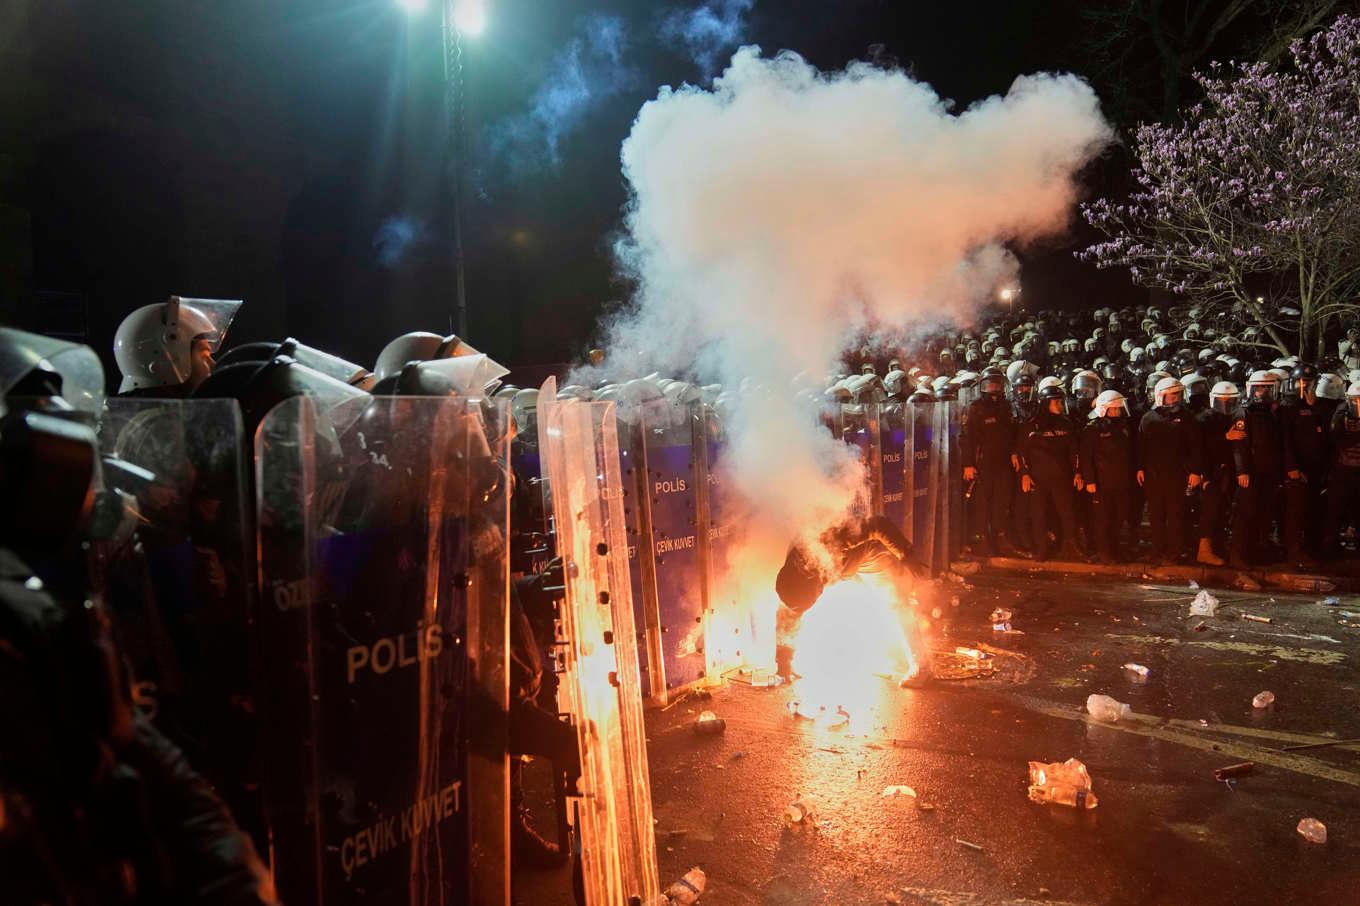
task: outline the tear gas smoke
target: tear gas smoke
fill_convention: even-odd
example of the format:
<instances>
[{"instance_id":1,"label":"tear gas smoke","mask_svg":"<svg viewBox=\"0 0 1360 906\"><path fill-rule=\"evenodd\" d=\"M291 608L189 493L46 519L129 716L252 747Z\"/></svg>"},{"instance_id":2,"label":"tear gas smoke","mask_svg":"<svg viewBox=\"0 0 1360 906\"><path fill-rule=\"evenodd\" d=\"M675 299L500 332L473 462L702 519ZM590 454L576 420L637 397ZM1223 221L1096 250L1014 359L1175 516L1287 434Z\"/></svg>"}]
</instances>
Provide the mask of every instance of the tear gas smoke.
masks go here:
<instances>
[{"instance_id":1,"label":"tear gas smoke","mask_svg":"<svg viewBox=\"0 0 1360 906\"><path fill-rule=\"evenodd\" d=\"M737 47L744 40L747 16L754 4L754 0L712 0L696 7L672 10L662 19L659 35L663 41L683 46L705 78L713 77L724 54Z\"/></svg>"},{"instance_id":2,"label":"tear gas smoke","mask_svg":"<svg viewBox=\"0 0 1360 906\"><path fill-rule=\"evenodd\" d=\"M641 109L621 152L630 198L617 260L638 286L632 306L606 327L610 377L630 377L655 369L735 386L750 381L729 424L729 479L756 507L754 528L783 534L817 530L844 512L859 472L846 447L823 432L789 383L796 373L810 374L818 392L849 339L867 331L899 336L947 322L963 322L1017 273L1017 264L1003 243L1029 240L1065 229L1076 197L1073 175L1112 138L1092 89L1076 76L1043 74L1018 77L1006 95L990 97L957 114L930 87L903 74L856 62L842 72L821 73L792 52L765 59L757 47L743 47L710 89L666 87Z\"/></svg>"},{"instance_id":3,"label":"tear gas smoke","mask_svg":"<svg viewBox=\"0 0 1360 906\"><path fill-rule=\"evenodd\" d=\"M604 101L635 85L637 73L625 59L628 46L628 38L623 18L593 13L578 21L575 35L550 62L545 77L533 94L528 112L501 122L490 129L488 139L492 156L505 158L513 169L520 172L535 169L546 163L555 167L561 163L561 145Z\"/></svg>"}]
</instances>

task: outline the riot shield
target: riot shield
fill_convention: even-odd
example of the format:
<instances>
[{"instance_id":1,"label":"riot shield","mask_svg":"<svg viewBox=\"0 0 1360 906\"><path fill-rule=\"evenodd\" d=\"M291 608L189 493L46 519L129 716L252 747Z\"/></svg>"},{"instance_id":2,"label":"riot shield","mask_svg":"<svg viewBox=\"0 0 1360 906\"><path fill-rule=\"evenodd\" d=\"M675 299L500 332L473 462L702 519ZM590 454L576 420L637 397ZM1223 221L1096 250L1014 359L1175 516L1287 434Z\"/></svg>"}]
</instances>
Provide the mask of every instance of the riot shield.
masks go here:
<instances>
[{"instance_id":1,"label":"riot shield","mask_svg":"<svg viewBox=\"0 0 1360 906\"><path fill-rule=\"evenodd\" d=\"M543 458L549 477L549 492L559 554L565 563L566 599L561 609L563 673L559 696L577 729L581 759L580 794L573 811L587 903L602 906L633 902L652 903L659 897L648 768L622 494L622 481L614 404L555 399L548 382L540 396L539 413Z\"/></svg>"},{"instance_id":2,"label":"riot shield","mask_svg":"<svg viewBox=\"0 0 1360 906\"><path fill-rule=\"evenodd\" d=\"M964 502L964 486L962 477L960 436L962 411L965 404L957 399L945 404L947 428L947 451L944 457L944 483L948 490L946 513L947 522L948 554L944 568L961 556L965 538L967 520Z\"/></svg>"},{"instance_id":3,"label":"riot shield","mask_svg":"<svg viewBox=\"0 0 1360 906\"><path fill-rule=\"evenodd\" d=\"M881 424L881 407L875 403L861 404L845 404L841 406L841 417L836 421L842 428L841 440L857 449L864 472L865 483L854 504L854 511L864 515L882 515L883 499L883 474Z\"/></svg>"},{"instance_id":4,"label":"riot shield","mask_svg":"<svg viewBox=\"0 0 1360 906\"><path fill-rule=\"evenodd\" d=\"M636 540L636 590L643 594L637 606L645 643L643 661L649 700L664 704L671 691L705 678L706 542L700 527L699 488L703 479L702 441L696 447L696 435L702 437L698 403L658 399L624 402L618 420L623 423L621 462L629 479L631 529Z\"/></svg>"},{"instance_id":5,"label":"riot shield","mask_svg":"<svg viewBox=\"0 0 1360 906\"><path fill-rule=\"evenodd\" d=\"M911 539L918 557L924 563L933 564L936 524L936 504L938 493L938 483L935 479L938 461L934 412L935 403L907 404L913 442L912 495L913 502Z\"/></svg>"},{"instance_id":6,"label":"riot shield","mask_svg":"<svg viewBox=\"0 0 1360 906\"><path fill-rule=\"evenodd\" d=\"M364 410L345 433L337 432L333 414L308 397L293 397L272 409L255 436L259 567L262 597L256 624L260 670L263 768L276 882L284 902L329 906L348 903L505 904L509 901L508 679L507 443L494 411L484 417L476 402L457 398L384 397L360 400Z\"/></svg>"},{"instance_id":7,"label":"riot shield","mask_svg":"<svg viewBox=\"0 0 1360 906\"><path fill-rule=\"evenodd\" d=\"M884 406L880 420L881 482L882 515L910 536L907 525L910 505L908 476L911 461L907 444L907 434L904 407L899 404Z\"/></svg>"},{"instance_id":8,"label":"riot shield","mask_svg":"<svg viewBox=\"0 0 1360 906\"><path fill-rule=\"evenodd\" d=\"M106 490L121 494L135 515L131 534L119 532L92 545L96 586L111 609L129 665L135 705L184 751L192 764L220 790L243 825L262 840L252 754L254 734L249 666L249 631L255 580L241 413L235 401L110 398L100 419L99 434Z\"/></svg>"},{"instance_id":9,"label":"riot shield","mask_svg":"<svg viewBox=\"0 0 1360 906\"><path fill-rule=\"evenodd\" d=\"M951 434L951 414L955 403L948 401L939 401L931 405L934 425L932 439L934 466L932 473L933 502L936 529L929 563L933 572L941 572L947 569L950 561L953 536L952 504L953 474L951 455L954 445L954 438Z\"/></svg>"}]
</instances>

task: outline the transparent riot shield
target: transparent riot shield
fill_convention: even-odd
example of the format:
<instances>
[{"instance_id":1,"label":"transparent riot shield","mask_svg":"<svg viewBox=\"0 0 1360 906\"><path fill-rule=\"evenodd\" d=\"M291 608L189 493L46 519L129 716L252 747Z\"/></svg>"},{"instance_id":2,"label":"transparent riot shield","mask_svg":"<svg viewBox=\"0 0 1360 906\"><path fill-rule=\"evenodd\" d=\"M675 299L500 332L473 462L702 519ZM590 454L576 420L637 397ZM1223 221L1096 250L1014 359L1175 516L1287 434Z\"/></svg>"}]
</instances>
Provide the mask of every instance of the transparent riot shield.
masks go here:
<instances>
[{"instance_id":1,"label":"transparent riot shield","mask_svg":"<svg viewBox=\"0 0 1360 906\"><path fill-rule=\"evenodd\" d=\"M936 490L933 496L936 527L931 559L927 560L934 572L941 572L949 567L954 532L953 509L952 503L954 483L951 456L953 451L955 438L951 430L957 427L951 424L951 415L955 403L948 401L940 401L933 404L932 414L934 425L932 440L935 467L932 471L932 487Z\"/></svg>"},{"instance_id":2,"label":"transparent riot shield","mask_svg":"<svg viewBox=\"0 0 1360 906\"><path fill-rule=\"evenodd\" d=\"M961 463L961 446L960 442L961 420L964 404L960 399L946 402L947 436L947 453L945 457L945 483L948 489L947 514L949 547L946 567L961 556L964 544L967 524Z\"/></svg>"},{"instance_id":3,"label":"transparent riot shield","mask_svg":"<svg viewBox=\"0 0 1360 906\"><path fill-rule=\"evenodd\" d=\"M559 554L564 562L567 598L561 610L563 672L560 696L577 729L581 759L580 790L573 812L587 904L653 903L659 898L646 745L627 548L615 405L574 400L557 401L546 385L539 404L540 434Z\"/></svg>"},{"instance_id":4,"label":"transparent riot shield","mask_svg":"<svg viewBox=\"0 0 1360 906\"><path fill-rule=\"evenodd\" d=\"M913 470L913 484L912 543L919 558L923 563L933 564L937 525L936 510L939 489L936 477L938 466L938 450L934 409L936 404L932 402L910 405L914 455Z\"/></svg>"},{"instance_id":5,"label":"transparent riot shield","mask_svg":"<svg viewBox=\"0 0 1360 906\"><path fill-rule=\"evenodd\" d=\"M239 407L232 400L178 400L111 398L100 417L99 432L105 491L120 495L131 517L92 545L95 584L113 613L129 666L135 705L184 751L195 768L215 784L242 823L259 841L263 839L252 748L255 731L251 696L249 627L255 584L253 532L246 480L246 450Z\"/></svg>"},{"instance_id":6,"label":"transparent riot shield","mask_svg":"<svg viewBox=\"0 0 1360 906\"><path fill-rule=\"evenodd\" d=\"M898 403L883 406L880 419L881 485L881 513L910 538L907 525L910 503L909 499L908 476L911 461L907 445L907 434L904 407Z\"/></svg>"},{"instance_id":7,"label":"transparent riot shield","mask_svg":"<svg viewBox=\"0 0 1360 906\"><path fill-rule=\"evenodd\" d=\"M495 410L485 413L468 399L391 397L361 399L362 415L339 419L307 397L283 401L265 418L256 436L259 572L263 598L255 625L259 670L262 765L274 868L281 899L290 903L508 904L508 850L507 443Z\"/></svg>"},{"instance_id":8,"label":"transparent riot shield","mask_svg":"<svg viewBox=\"0 0 1360 906\"><path fill-rule=\"evenodd\" d=\"M664 704L673 691L706 678L705 621L708 589L705 582L707 543L700 521L700 488L704 481L704 444L700 402L679 402L665 398L634 400L621 404L621 459L629 496L625 514L634 543L635 591L640 592L637 617L644 644L642 661L649 701Z\"/></svg>"},{"instance_id":9,"label":"transparent riot shield","mask_svg":"<svg viewBox=\"0 0 1360 906\"><path fill-rule=\"evenodd\" d=\"M841 405L841 415L837 422L842 429L841 440L857 449L860 461L864 469L865 484L855 503L855 510L865 515L881 515L883 504L883 474L881 424L881 406L875 403L862 404L854 403Z\"/></svg>"}]
</instances>

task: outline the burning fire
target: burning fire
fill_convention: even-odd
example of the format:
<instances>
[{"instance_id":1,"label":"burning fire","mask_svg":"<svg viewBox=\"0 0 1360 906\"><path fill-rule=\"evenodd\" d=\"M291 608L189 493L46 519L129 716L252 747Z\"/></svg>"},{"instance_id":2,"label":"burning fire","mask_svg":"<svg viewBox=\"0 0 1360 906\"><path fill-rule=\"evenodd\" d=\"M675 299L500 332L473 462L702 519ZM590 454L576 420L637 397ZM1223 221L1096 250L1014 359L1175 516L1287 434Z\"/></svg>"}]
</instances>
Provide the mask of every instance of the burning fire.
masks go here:
<instances>
[{"instance_id":1,"label":"burning fire","mask_svg":"<svg viewBox=\"0 0 1360 906\"><path fill-rule=\"evenodd\" d=\"M794 672L798 677L794 687L797 714L831 725L847 724L859 731L872 729L872 715L889 690L897 690L899 682L915 677L919 668L910 640L915 633L914 616L891 581L882 574L871 574L841 581L827 587L816 604L803 615L792 643Z\"/></svg>"}]
</instances>

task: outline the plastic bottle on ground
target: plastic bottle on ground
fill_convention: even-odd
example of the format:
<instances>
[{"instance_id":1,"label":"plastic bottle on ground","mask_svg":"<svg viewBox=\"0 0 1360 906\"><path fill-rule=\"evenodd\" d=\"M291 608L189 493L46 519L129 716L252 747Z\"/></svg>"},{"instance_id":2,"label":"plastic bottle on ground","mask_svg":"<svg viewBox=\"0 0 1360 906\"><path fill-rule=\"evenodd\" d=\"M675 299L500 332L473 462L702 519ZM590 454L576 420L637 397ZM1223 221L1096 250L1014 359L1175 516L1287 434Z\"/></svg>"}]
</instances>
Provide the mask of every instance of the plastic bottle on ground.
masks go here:
<instances>
[{"instance_id":1,"label":"plastic bottle on ground","mask_svg":"<svg viewBox=\"0 0 1360 906\"><path fill-rule=\"evenodd\" d=\"M1190 616L1214 616L1219 604L1219 600L1206 590L1200 590L1190 605Z\"/></svg>"},{"instance_id":2,"label":"plastic bottle on ground","mask_svg":"<svg viewBox=\"0 0 1360 906\"><path fill-rule=\"evenodd\" d=\"M717 735L725 732L725 720L718 718L713 711L703 711L698 717L694 725L695 732L702 735Z\"/></svg>"},{"instance_id":3,"label":"plastic bottle on ground","mask_svg":"<svg viewBox=\"0 0 1360 906\"><path fill-rule=\"evenodd\" d=\"M1252 702L1254 709L1264 709L1269 707L1275 700L1275 696L1273 692L1269 691L1262 691L1253 698Z\"/></svg>"},{"instance_id":4,"label":"plastic bottle on ground","mask_svg":"<svg viewBox=\"0 0 1360 906\"><path fill-rule=\"evenodd\" d=\"M706 873L697 867L693 867L683 877L672 884L666 891L665 895L674 906L691 906L701 898L706 885Z\"/></svg>"},{"instance_id":5,"label":"plastic bottle on ground","mask_svg":"<svg viewBox=\"0 0 1360 906\"><path fill-rule=\"evenodd\" d=\"M1297 827L1298 833L1311 843L1320 844L1326 843L1327 837L1327 830L1325 824L1314 818L1308 817L1301 820Z\"/></svg>"},{"instance_id":6,"label":"plastic bottle on ground","mask_svg":"<svg viewBox=\"0 0 1360 906\"><path fill-rule=\"evenodd\" d=\"M1146 666L1134 663L1127 663L1123 665L1123 670L1129 673L1138 681L1145 681L1149 678L1150 670Z\"/></svg>"},{"instance_id":7,"label":"plastic bottle on ground","mask_svg":"<svg viewBox=\"0 0 1360 906\"><path fill-rule=\"evenodd\" d=\"M1128 717L1132 712L1130 706L1106 695L1098 694L1093 694L1088 697L1086 705L1088 713L1097 721L1109 723L1114 723L1123 717Z\"/></svg>"},{"instance_id":8,"label":"plastic bottle on ground","mask_svg":"<svg viewBox=\"0 0 1360 906\"><path fill-rule=\"evenodd\" d=\"M1085 764L1073 757L1064 762L1055 763L1029 762L1030 784L1028 794L1030 801L1042 804L1058 804L1081 809L1094 809L1099 801L1093 792L1091 779Z\"/></svg>"}]
</instances>

